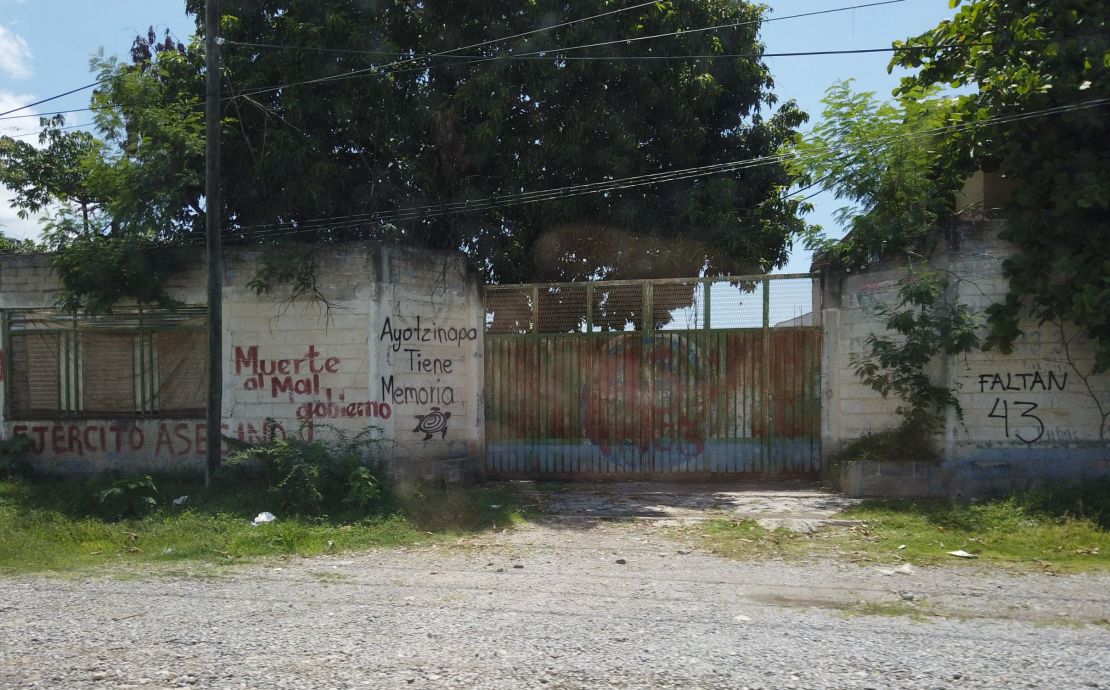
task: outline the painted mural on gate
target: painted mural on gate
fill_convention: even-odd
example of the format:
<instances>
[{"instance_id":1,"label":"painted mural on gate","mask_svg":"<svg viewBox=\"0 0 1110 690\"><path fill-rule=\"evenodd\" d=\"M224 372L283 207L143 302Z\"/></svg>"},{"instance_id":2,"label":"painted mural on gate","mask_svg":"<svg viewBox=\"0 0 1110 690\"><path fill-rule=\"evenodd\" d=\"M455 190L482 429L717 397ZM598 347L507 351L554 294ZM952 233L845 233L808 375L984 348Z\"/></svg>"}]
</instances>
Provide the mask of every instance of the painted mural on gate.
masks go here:
<instances>
[{"instance_id":1,"label":"painted mural on gate","mask_svg":"<svg viewBox=\"0 0 1110 690\"><path fill-rule=\"evenodd\" d=\"M819 334L812 329L784 328L769 333L770 350L764 359L763 333L757 328L637 333L539 334L485 334L486 471L492 476L618 476L693 473L771 474L812 472L816 468L820 407L818 398ZM767 391L762 388L764 365L769 377Z\"/></svg>"},{"instance_id":2,"label":"painted mural on gate","mask_svg":"<svg viewBox=\"0 0 1110 690\"><path fill-rule=\"evenodd\" d=\"M707 380L703 372L702 357L696 344L682 335L668 334L655 336L630 335L617 337L606 348L603 371L597 379L583 385L581 398L586 436L608 462L621 466L641 461L624 451L633 448L641 453L656 452L662 465L680 464L703 453L706 441L705 411L707 399L714 396L715 382Z\"/></svg>"}]
</instances>

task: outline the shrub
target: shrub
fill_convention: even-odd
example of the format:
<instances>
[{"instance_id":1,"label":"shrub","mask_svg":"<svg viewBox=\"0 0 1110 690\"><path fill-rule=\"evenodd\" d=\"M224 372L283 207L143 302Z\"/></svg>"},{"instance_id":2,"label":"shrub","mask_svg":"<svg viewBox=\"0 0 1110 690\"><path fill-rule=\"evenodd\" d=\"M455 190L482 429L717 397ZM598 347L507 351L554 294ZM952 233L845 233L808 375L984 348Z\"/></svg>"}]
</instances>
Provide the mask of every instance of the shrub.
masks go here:
<instances>
[{"instance_id":1,"label":"shrub","mask_svg":"<svg viewBox=\"0 0 1110 690\"><path fill-rule=\"evenodd\" d=\"M908 461L937 464L941 462L942 456L935 442L935 426L928 417L915 420L911 419L896 428L875 432L869 432L851 441L831 457L833 464L838 464L845 461Z\"/></svg>"},{"instance_id":2,"label":"shrub","mask_svg":"<svg viewBox=\"0 0 1110 690\"><path fill-rule=\"evenodd\" d=\"M18 458L30 447L31 443L30 438L24 434L14 434L6 439L0 440L0 474L8 473L12 469L14 461Z\"/></svg>"},{"instance_id":3,"label":"shrub","mask_svg":"<svg viewBox=\"0 0 1110 690\"><path fill-rule=\"evenodd\" d=\"M157 508L157 489L150 475L128 477L115 481L112 486L99 494L99 502L101 511L106 519L113 520L143 517Z\"/></svg>"},{"instance_id":4,"label":"shrub","mask_svg":"<svg viewBox=\"0 0 1110 690\"><path fill-rule=\"evenodd\" d=\"M384 502L387 495L382 486L383 468L375 459L372 430L368 429L352 438L339 434L337 440L330 442L318 440L308 441L292 438L273 438L261 444L244 445L225 462L232 473L252 464L259 464L269 492L276 496L279 509L298 514L315 514L340 510L343 505L364 512Z\"/></svg>"}]
</instances>

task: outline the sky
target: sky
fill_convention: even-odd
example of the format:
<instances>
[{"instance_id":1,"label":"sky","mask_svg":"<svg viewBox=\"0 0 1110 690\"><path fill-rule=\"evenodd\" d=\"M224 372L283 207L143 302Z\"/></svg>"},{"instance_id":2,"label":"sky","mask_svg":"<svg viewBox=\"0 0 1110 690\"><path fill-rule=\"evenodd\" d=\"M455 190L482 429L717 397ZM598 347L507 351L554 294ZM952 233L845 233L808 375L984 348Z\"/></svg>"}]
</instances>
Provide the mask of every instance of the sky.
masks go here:
<instances>
[{"instance_id":1,"label":"sky","mask_svg":"<svg viewBox=\"0 0 1110 690\"><path fill-rule=\"evenodd\" d=\"M153 24L160 35L166 27L183 40L193 32L194 20L185 14L183 0L0 0L0 112L91 82L88 59L100 50L125 57L136 34ZM761 34L767 52L785 52L864 49L889 47L892 41L921 33L953 14L946 0L905 0L899 3L803 18L765 22ZM901 73L887 74L888 53L859 55L767 58L781 103L793 98L811 117L810 125L819 117L824 90L838 80L854 78L856 89L870 91L888 98ZM869 0L762 0L770 9L770 18L862 4ZM0 187L0 232L13 237L38 237L38 224L34 219L20 220L8 205L9 193ZM822 225L834 237L841 235L832 219L833 211L844 204L827 192L811 199L818 209L806 219ZM17 114L87 107L89 91L84 91ZM24 139L35 141L37 118L0 120L0 134L28 134ZM807 272L811 256L799 246L792 251L789 264L778 272ZM79 124L90 121L90 113L69 114L67 124Z\"/></svg>"}]
</instances>

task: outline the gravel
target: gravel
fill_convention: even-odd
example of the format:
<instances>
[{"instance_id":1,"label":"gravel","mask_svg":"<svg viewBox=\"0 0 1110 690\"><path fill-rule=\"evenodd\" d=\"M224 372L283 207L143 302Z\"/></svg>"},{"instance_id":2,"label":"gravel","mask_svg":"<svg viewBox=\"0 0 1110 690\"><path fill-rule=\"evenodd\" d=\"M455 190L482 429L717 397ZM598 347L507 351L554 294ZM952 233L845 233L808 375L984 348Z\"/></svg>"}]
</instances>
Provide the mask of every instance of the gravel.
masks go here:
<instances>
[{"instance_id":1,"label":"gravel","mask_svg":"<svg viewBox=\"0 0 1110 690\"><path fill-rule=\"evenodd\" d=\"M696 550L679 529L643 523L584 522L580 520L529 526L515 531L465 539L457 545L385 550L354 555L266 561L230 570L196 565L69 579L26 577L0 579L0 688L952 688L1110 688L1110 574L1008 576L963 563L947 568L915 568L910 574L883 575L878 568L833 561L736 563Z\"/></svg>"}]
</instances>

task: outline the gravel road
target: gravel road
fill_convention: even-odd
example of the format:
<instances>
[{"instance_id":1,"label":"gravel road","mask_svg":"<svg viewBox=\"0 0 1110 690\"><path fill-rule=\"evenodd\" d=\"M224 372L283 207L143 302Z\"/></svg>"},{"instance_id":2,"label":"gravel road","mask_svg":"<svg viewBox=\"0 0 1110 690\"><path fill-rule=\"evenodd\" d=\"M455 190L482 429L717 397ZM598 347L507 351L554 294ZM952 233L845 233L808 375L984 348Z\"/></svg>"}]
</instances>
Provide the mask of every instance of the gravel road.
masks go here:
<instances>
[{"instance_id":1,"label":"gravel road","mask_svg":"<svg viewBox=\"0 0 1110 690\"><path fill-rule=\"evenodd\" d=\"M385 550L345 556L267 561L231 570L152 571L124 576L66 579L27 577L0 579L0 688L204 687L234 688L1110 688L1110 576L994 575L965 569L919 569L908 575L882 575L877 568L838 563L738 563L700 552L684 541L682 529L642 523L583 522L547 522L446 546ZM869 615L882 607L927 616Z\"/></svg>"}]
</instances>

